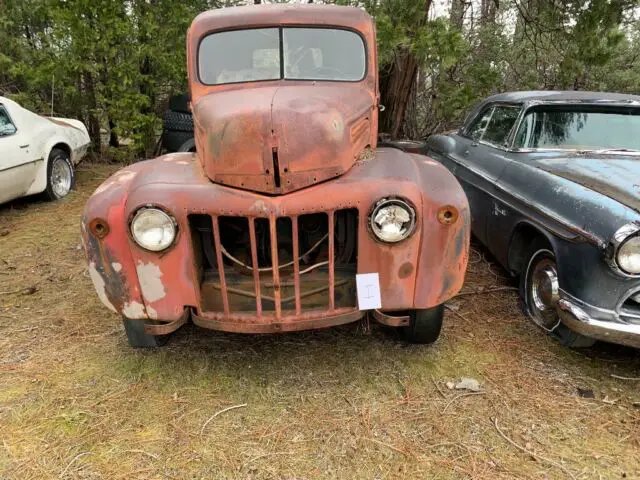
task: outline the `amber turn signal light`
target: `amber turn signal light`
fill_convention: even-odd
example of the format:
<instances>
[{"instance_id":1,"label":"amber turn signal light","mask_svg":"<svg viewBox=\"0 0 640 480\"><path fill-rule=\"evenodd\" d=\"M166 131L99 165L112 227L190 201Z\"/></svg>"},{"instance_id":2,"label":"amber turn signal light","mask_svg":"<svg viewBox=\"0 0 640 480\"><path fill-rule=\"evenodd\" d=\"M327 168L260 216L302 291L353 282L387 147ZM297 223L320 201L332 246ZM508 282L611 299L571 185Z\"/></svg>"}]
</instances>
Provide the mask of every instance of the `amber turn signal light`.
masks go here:
<instances>
[{"instance_id":1,"label":"amber turn signal light","mask_svg":"<svg viewBox=\"0 0 640 480\"><path fill-rule=\"evenodd\" d=\"M448 225L454 224L457 220L459 215L458 209L456 207L449 205L441 207L438 211L437 216L438 220L441 224Z\"/></svg>"},{"instance_id":2,"label":"amber turn signal light","mask_svg":"<svg viewBox=\"0 0 640 480\"><path fill-rule=\"evenodd\" d=\"M92 220L89 225L89 229L94 236L101 239L105 237L109 232L109 227L106 221L97 217L96 219Z\"/></svg>"}]
</instances>

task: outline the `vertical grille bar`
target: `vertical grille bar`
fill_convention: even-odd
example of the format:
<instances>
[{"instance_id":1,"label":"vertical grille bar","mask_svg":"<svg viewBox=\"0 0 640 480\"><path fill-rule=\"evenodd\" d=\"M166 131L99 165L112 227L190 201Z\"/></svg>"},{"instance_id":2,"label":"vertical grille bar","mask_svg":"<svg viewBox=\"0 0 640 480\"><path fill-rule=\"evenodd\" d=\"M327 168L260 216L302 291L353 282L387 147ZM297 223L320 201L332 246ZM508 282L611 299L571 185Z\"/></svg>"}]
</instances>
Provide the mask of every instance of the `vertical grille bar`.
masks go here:
<instances>
[{"instance_id":1,"label":"vertical grille bar","mask_svg":"<svg viewBox=\"0 0 640 480\"><path fill-rule=\"evenodd\" d=\"M229 302L227 289L221 247L219 227L219 216L213 216L212 220L215 250L216 254L216 259L219 276L224 312L228 314L229 312Z\"/></svg>"},{"instance_id":2,"label":"vertical grille bar","mask_svg":"<svg viewBox=\"0 0 640 480\"><path fill-rule=\"evenodd\" d=\"M291 217L292 223L293 256L294 266L294 284L295 304L296 316L301 314L300 280L299 267L299 248L298 225L298 216Z\"/></svg>"},{"instance_id":3,"label":"vertical grille bar","mask_svg":"<svg viewBox=\"0 0 640 480\"><path fill-rule=\"evenodd\" d=\"M281 301L280 278L279 271L278 250L278 246L276 224L276 217L274 216L269 217L270 227L271 254L272 260L272 267L274 290L275 316L278 321L281 317Z\"/></svg>"},{"instance_id":4,"label":"vertical grille bar","mask_svg":"<svg viewBox=\"0 0 640 480\"><path fill-rule=\"evenodd\" d=\"M335 256L334 235L335 237L334 228L334 211L328 211L328 250L329 272L329 309L332 310L335 308L334 273L335 265Z\"/></svg>"},{"instance_id":5,"label":"vertical grille bar","mask_svg":"<svg viewBox=\"0 0 640 480\"><path fill-rule=\"evenodd\" d=\"M255 226L255 218L248 218L249 228L250 243L252 267L256 300L257 317L262 317L262 311L261 292L259 274L259 267L257 255L257 246Z\"/></svg>"}]
</instances>

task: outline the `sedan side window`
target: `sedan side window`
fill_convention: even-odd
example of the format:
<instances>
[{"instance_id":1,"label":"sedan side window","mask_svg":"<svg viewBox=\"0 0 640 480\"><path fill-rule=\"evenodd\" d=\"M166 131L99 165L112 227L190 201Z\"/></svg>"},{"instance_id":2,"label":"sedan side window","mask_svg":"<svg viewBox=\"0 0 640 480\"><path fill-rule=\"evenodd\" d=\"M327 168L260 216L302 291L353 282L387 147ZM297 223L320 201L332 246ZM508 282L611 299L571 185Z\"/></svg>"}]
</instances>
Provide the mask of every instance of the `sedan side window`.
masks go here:
<instances>
[{"instance_id":1,"label":"sedan side window","mask_svg":"<svg viewBox=\"0 0 640 480\"><path fill-rule=\"evenodd\" d=\"M520 107L500 106L495 108L493 114L481 140L497 146L505 146L511 131L518 117L520 111Z\"/></svg>"},{"instance_id":2,"label":"sedan side window","mask_svg":"<svg viewBox=\"0 0 640 480\"><path fill-rule=\"evenodd\" d=\"M17 130L4 106L0 104L0 137L4 136L8 136L14 134Z\"/></svg>"},{"instance_id":3,"label":"sedan side window","mask_svg":"<svg viewBox=\"0 0 640 480\"><path fill-rule=\"evenodd\" d=\"M481 140L490 121L495 108L491 107L485 110L476 120L471 126L468 131L468 135L475 141L479 141Z\"/></svg>"}]
</instances>

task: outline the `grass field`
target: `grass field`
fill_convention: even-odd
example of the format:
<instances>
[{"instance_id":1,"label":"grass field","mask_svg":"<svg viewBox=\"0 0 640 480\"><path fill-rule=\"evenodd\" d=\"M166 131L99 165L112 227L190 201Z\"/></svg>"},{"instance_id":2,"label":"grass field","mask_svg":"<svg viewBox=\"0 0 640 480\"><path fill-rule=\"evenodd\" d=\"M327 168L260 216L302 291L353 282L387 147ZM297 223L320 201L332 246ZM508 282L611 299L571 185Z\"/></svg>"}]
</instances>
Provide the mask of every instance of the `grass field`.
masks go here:
<instances>
[{"instance_id":1,"label":"grass field","mask_svg":"<svg viewBox=\"0 0 640 480\"><path fill-rule=\"evenodd\" d=\"M541 478L597 479L640 478L640 357L638 351L604 344L580 352L564 349L527 322L518 308L512 281L475 246L463 295L451 301L442 338L433 346L408 346L392 331L365 322L319 331L267 336L224 334L185 326L164 349L137 352L127 345L120 319L101 306L90 282L80 246L79 221L85 199L114 168L85 166L78 173L78 189L62 202L50 203L28 198L0 207L0 479L97 478L117 479L322 478L536 479ZM450 389L446 383L472 376L483 384L480 394Z\"/></svg>"}]
</instances>

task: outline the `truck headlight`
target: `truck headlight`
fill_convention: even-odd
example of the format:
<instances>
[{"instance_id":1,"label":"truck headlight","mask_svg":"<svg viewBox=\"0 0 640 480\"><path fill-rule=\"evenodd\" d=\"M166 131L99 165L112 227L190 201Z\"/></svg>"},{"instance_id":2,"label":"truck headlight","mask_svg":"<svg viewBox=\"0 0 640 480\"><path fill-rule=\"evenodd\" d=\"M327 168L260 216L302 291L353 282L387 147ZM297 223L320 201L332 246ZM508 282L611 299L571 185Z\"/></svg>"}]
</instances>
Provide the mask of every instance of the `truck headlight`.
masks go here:
<instances>
[{"instance_id":1,"label":"truck headlight","mask_svg":"<svg viewBox=\"0 0 640 480\"><path fill-rule=\"evenodd\" d=\"M176 226L174 221L168 214L157 208L143 207L138 210L134 216L130 228L133 239L139 246L147 250L157 252L167 249L174 241L176 234Z\"/></svg>"},{"instance_id":2,"label":"truck headlight","mask_svg":"<svg viewBox=\"0 0 640 480\"><path fill-rule=\"evenodd\" d=\"M636 274L640 274L640 236L637 235L630 238L623 243L622 243L617 252L616 260L621 270L629 274L635 275Z\"/></svg>"},{"instance_id":3,"label":"truck headlight","mask_svg":"<svg viewBox=\"0 0 640 480\"><path fill-rule=\"evenodd\" d=\"M404 200L394 198L392 199L382 199L376 203L369 218L370 227L376 238L385 243L394 243L402 241L411 235L415 229L416 221L416 217L415 210Z\"/></svg>"}]
</instances>

